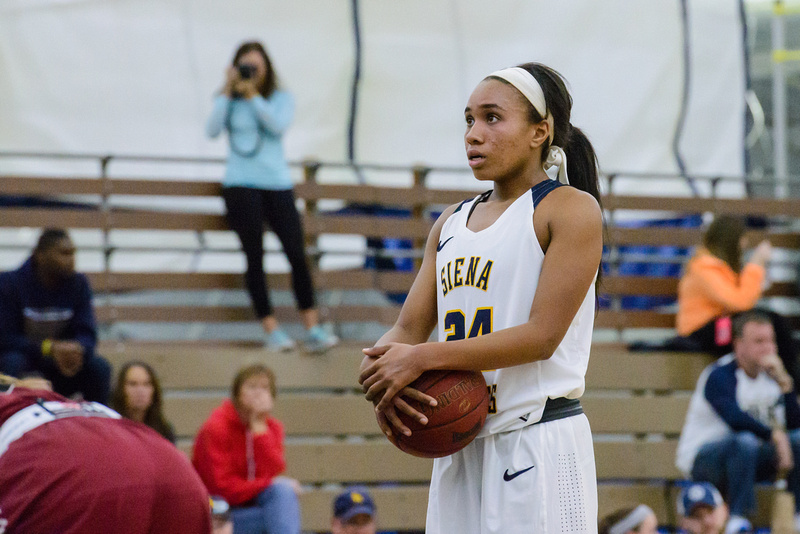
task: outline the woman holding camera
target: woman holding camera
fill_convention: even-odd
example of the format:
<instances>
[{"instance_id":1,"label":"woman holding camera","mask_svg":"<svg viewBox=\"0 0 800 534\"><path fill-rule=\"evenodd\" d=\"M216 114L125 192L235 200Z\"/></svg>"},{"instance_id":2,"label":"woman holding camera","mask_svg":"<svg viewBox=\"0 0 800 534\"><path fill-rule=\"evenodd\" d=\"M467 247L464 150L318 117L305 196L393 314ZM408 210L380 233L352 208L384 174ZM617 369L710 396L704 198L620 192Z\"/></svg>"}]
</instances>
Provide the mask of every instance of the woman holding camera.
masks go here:
<instances>
[{"instance_id":1,"label":"woman holding camera","mask_svg":"<svg viewBox=\"0 0 800 534\"><path fill-rule=\"evenodd\" d=\"M310 352L321 352L338 343L338 339L320 326L314 299L313 283L305 256L303 231L293 192L293 184L283 152L282 137L293 117L294 103L290 94L278 88L277 78L270 60L261 42L246 42L239 47L227 71L225 84L215 101L207 126L207 134L214 139L224 130L228 131L230 149L223 186L223 193L229 226L237 233L247 260L246 285L256 313L266 334L266 346L273 350L292 350L296 344L279 326L270 302L263 265L263 231L265 221L279 239L291 266L293 290L306 330L304 345Z\"/></svg>"}]
</instances>

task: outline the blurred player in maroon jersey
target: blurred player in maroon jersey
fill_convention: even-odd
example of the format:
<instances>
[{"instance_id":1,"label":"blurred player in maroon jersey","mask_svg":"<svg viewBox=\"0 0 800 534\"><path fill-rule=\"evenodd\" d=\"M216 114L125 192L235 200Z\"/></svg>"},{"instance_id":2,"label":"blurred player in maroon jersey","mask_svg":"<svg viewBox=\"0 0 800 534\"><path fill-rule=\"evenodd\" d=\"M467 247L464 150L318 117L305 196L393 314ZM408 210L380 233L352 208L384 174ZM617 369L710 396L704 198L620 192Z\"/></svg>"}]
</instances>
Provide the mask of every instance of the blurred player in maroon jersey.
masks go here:
<instances>
[{"instance_id":1,"label":"blurred player in maroon jersey","mask_svg":"<svg viewBox=\"0 0 800 534\"><path fill-rule=\"evenodd\" d=\"M146 426L120 417L117 413L98 403L74 402L49 390L49 383L41 379L18 380L0 375L0 533L45 533L76 534L89 532L143 534L152 532L202 534L212 532L208 493L185 456L168 441Z\"/></svg>"}]
</instances>

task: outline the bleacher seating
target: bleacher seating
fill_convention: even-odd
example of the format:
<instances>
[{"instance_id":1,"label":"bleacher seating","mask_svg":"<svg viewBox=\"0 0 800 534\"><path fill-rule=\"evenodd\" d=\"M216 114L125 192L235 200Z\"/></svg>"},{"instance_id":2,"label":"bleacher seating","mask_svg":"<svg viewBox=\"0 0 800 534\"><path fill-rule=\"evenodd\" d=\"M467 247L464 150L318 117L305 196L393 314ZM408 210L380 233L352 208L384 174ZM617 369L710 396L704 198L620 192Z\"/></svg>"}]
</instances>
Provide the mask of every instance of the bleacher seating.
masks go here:
<instances>
[{"instance_id":1,"label":"bleacher seating","mask_svg":"<svg viewBox=\"0 0 800 534\"><path fill-rule=\"evenodd\" d=\"M100 350L117 368L128 359L142 359L152 364L162 379L168 418L175 424L181 448L190 453L192 437L210 411L225 397L233 375L244 364L259 360L275 370L279 387L276 415L286 423L288 472L308 489L301 499L304 529L317 532L329 529L330 502L340 483L363 482L374 490L382 528L400 530L423 529L430 462L400 453L380 435L370 405L362 399L356 381L361 346L371 340L348 342L319 357L301 353L273 354L254 344L226 342L163 342L104 339ZM674 524L674 501L680 476L673 464L675 447L696 376L712 360L703 354L672 352L631 353L618 341L631 331L674 326L672 308L628 309L621 304L622 296L675 296L678 278L647 275L619 275L612 262L600 289L609 301L596 315L596 329L618 334L616 341L597 341L593 348L583 402L595 436L601 515L625 504L645 502L655 510L662 524ZM224 231L222 215L124 206L109 201L116 196L208 197L219 194L219 185L206 182L94 178L62 179L0 176L0 188L4 193L52 198L54 193L90 196L97 201L91 208L0 208L0 228L59 226L74 229L93 228L108 234L120 231ZM316 165L305 166L306 182L297 186L296 195L305 200L304 222L312 256L320 256L319 237L330 233L409 238L418 250L423 245L431 223L430 212L475 194L467 191L425 189L425 169L414 169L415 185L409 188L316 184ZM691 247L700 241L701 228L656 227L634 228L615 224L615 210L690 213L733 213L790 218L800 214L800 200L761 200L605 196L608 258L619 258L618 247L635 245ZM122 295L148 291L238 289L242 284L240 275L228 273L170 272L121 272L107 269L89 273L97 295ZM100 322L211 322L254 321L249 307L221 305L126 304L110 298L96 308ZM414 273L354 269L334 271L315 270L319 290L373 290L396 293L408 290ZM390 326L400 309L392 305L366 305L345 301L324 311L330 321L371 321ZM340 214L317 209L322 199L410 208L411 217L401 218ZM775 247L800 250L800 233L795 225L781 225L753 233L754 238L768 237ZM792 280L774 282L768 295L797 298L797 287ZM288 275L270 275L271 288L289 288ZM289 320L295 315L290 307L277 307L277 317ZM766 499L760 498L760 521L766 521ZM790 320L800 330L800 315ZM109 246L107 256L117 252Z\"/></svg>"}]
</instances>

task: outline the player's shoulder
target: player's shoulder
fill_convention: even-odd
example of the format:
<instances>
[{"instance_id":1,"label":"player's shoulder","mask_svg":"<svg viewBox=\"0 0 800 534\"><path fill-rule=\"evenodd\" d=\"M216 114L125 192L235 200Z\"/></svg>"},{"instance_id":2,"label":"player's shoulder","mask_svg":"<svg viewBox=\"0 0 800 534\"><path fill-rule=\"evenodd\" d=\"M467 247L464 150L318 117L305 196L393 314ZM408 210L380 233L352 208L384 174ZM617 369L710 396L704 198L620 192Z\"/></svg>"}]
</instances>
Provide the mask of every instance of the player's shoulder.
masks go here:
<instances>
[{"instance_id":1,"label":"player's shoulder","mask_svg":"<svg viewBox=\"0 0 800 534\"><path fill-rule=\"evenodd\" d=\"M565 206L570 208L590 210L600 213L600 207L598 201L592 194L572 186L562 185L563 186L553 188L548 195L549 198L541 202L542 207L548 206L554 208L558 211L561 212ZM559 206L552 206L555 204Z\"/></svg>"},{"instance_id":2,"label":"player's shoulder","mask_svg":"<svg viewBox=\"0 0 800 534\"><path fill-rule=\"evenodd\" d=\"M596 198L589 193L570 186L563 186L552 189L546 197L542 199L535 209L538 218L553 231L564 229L574 232L587 232L593 235L601 231L603 220L602 210Z\"/></svg>"},{"instance_id":3,"label":"player's shoulder","mask_svg":"<svg viewBox=\"0 0 800 534\"><path fill-rule=\"evenodd\" d=\"M481 195L477 195L470 197L449 206L441 213L436 222L435 226L441 227L451 216L459 212L468 204L474 200Z\"/></svg>"},{"instance_id":4,"label":"player's shoulder","mask_svg":"<svg viewBox=\"0 0 800 534\"><path fill-rule=\"evenodd\" d=\"M536 211L551 223L562 224L576 224L603 225L603 213L597 200L591 194L571 186L563 186L555 188L536 205Z\"/></svg>"}]
</instances>

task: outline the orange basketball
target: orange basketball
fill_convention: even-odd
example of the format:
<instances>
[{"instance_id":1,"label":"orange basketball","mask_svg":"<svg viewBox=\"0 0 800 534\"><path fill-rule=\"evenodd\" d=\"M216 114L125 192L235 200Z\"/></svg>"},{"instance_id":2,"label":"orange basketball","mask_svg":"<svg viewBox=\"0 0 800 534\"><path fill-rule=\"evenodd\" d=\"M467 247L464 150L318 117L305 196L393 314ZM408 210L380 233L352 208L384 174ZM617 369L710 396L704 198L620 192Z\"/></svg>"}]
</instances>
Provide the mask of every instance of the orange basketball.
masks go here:
<instances>
[{"instance_id":1,"label":"orange basketball","mask_svg":"<svg viewBox=\"0 0 800 534\"><path fill-rule=\"evenodd\" d=\"M437 399L438 404L435 408L404 397L405 400L428 418L428 422L425 426L418 423L405 414L398 411L399 417L412 432L411 436L394 433L392 441L400 450L415 456L433 458L446 456L461 450L475 438L481 429L488 413L489 395L482 373L475 371L437 370L425 372L409 386Z\"/></svg>"}]
</instances>

